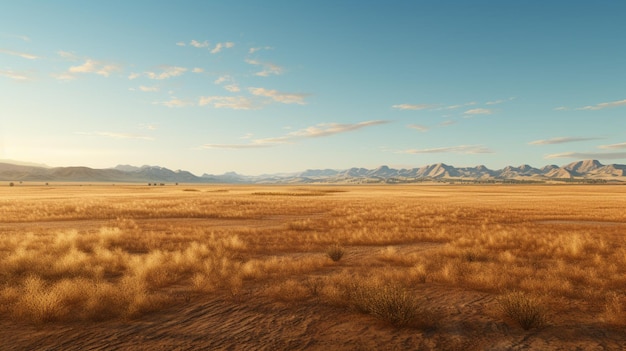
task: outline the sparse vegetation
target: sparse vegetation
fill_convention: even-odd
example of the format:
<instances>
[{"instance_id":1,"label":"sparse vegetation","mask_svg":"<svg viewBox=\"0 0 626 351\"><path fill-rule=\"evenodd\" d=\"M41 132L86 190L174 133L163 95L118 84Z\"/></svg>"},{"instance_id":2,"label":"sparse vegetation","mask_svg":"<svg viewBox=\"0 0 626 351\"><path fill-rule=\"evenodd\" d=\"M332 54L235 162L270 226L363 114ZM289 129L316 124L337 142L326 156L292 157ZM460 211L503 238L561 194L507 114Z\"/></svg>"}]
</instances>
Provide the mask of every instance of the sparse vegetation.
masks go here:
<instances>
[{"instance_id":1,"label":"sparse vegetation","mask_svg":"<svg viewBox=\"0 0 626 351\"><path fill-rule=\"evenodd\" d=\"M430 311L424 306L425 301L421 301L414 295L397 283L393 284L382 284L378 282L372 282L366 281L362 284L353 284L349 286L348 294L350 303L361 312L370 314L395 326L400 327L412 327L428 329L436 327L438 321L434 317L434 313Z\"/></svg>"},{"instance_id":2,"label":"sparse vegetation","mask_svg":"<svg viewBox=\"0 0 626 351\"><path fill-rule=\"evenodd\" d=\"M446 333L448 320L467 313L494 323L514 323L527 330L550 324L571 329L575 325L620 326L626 324L623 293L626 288L626 246L623 241L626 188L605 186L515 186L507 187L449 186L353 187L339 191L323 188L236 186L225 188L199 185L192 188L129 186L23 186L17 193L7 188L0 194L0 323L55 324L82 321L104 322L108 320L147 318L180 303L199 304L209 299L223 299L243 304L249 299L264 299L262 304L281 303L281 311L323 308L345 315L363 313L389 323L391 329L416 328ZM464 300L466 295L479 295L476 299Z\"/></svg>"},{"instance_id":3,"label":"sparse vegetation","mask_svg":"<svg viewBox=\"0 0 626 351\"><path fill-rule=\"evenodd\" d=\"M511 292L499 297L498 300L502 313L516 322L525 330L542 327L547 324L547 314L546 309L538 297L519 291Z\"/></svg>"},{"instance_id":4,"label":"sparse vegetation","mask_svg":"<svg viewBox=\"0 0 626 351\"><path fill-rule=\"evenodd\" d=\"M333 244L327 249L326 253L329 258L331 258L332 261L336 262L340 260L344 256L345 252L345 250L341 245L337 244Z\"/></svg>"}]
</instances>

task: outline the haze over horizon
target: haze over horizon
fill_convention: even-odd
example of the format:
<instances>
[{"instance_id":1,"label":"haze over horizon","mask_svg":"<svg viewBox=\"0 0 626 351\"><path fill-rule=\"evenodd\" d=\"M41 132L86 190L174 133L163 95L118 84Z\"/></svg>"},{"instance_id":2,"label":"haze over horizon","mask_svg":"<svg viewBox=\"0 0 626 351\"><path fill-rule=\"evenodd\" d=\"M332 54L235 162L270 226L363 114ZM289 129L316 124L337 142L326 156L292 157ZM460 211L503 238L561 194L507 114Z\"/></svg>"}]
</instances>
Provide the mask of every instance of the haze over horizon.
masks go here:
<instances>
[{"instance_id":1,"label":"haze over horizon","mask_svg":"<svg viewBox=\"0 0 626 351\"><path fill-rule=\"evenodd\" d=\"M581 159L596 159L606 164L626 162L626 48L623 44L625 2L543 1L510 2L488 1L287 2L223 1L60 1L15 1L0 5L0 158L60 166L113 167L121 163L139 166L146 164L188 170L195 174L234 172L251 175L319 169L373 168L383 165L398 168L411 168L440 162L460 167L482 164L495 170L510 165L561 165Z\"/></svg>"}]
</instances>

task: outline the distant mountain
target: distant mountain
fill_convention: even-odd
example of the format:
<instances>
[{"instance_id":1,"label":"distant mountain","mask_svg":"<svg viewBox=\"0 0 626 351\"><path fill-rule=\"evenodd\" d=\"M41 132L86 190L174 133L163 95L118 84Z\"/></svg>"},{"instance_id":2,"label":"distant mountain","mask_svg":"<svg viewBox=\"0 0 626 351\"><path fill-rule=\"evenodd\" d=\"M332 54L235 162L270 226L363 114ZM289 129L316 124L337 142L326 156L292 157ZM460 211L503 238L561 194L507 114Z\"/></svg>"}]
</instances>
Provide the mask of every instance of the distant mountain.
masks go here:
<instances>
[{"instance_id":1,"label":"distant mountain","mask_svg":"<svg viewBox=\"0 0 626 351\"><path fill-rule=\"evenodd\" d=\"M141 166L121 165L107 169L94 169L86 167L44 167L21 162L0 162L0 181L88 182L173 183L247 183L270 184L338 183L404 183L433 181L440 182L485 182L489 183L504 182L626 182L626 165L617 164L605 165L596 160L582 160L562 166L550 165L539 168L524 164L519 166L508 166L498 170L491 170L483 165L459 168L441 163L406 169L395 169L384 165L374 169L354 168L343 170L323 169L319 170L311 169L299 173L281 174L269 174L257 176L248 176L230 172L220 175L204 174L200 177L183 170L174 171L160 166Z\"/></svg>"}]
</instances>

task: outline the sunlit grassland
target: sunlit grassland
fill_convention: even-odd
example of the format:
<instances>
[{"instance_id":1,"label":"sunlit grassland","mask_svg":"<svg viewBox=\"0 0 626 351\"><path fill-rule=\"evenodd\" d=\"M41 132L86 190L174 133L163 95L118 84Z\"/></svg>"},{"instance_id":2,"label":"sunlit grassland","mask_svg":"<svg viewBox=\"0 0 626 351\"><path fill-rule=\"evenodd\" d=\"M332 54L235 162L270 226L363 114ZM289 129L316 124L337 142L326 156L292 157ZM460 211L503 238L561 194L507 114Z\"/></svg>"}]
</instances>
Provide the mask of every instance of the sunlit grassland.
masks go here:
<instances>
[{"instance_id":1,"label":"sunlit grassland","mask_svg":"<svg viewBox=\"0 0 626 351\"><path fill-rule=\"evenodd\" d=\"M434 328L446 320L446 310L419 295L424 287L484 292L492 296L493 316L507 320L513 317L497 305L511 297L541 304L542 324L588 320L614 325L626 324L626 217L626 186L198 186L194 185L157 187L135 186L45 186L0 187L0 319L38 324L139 318L182 301L192 302L220 295L238 300L245 294L253 294L289 304L308 301L344 309L348 313L366 313L400 327ZM342 255L331 259L329 248L340 248Z\"/></svg>"}]
</instances>

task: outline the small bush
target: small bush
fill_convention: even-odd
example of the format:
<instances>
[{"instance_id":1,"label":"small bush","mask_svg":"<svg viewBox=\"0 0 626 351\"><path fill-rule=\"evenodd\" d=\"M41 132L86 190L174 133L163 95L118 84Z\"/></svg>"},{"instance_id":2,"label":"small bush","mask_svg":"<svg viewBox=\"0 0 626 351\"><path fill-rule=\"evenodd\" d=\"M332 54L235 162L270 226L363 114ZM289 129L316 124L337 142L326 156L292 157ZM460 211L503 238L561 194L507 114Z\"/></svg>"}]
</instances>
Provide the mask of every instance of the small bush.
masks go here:
<instances>
[{"instance_id":1,"label":"small bush","mask_svg":"<svg viewBox=\"0 0 626 351\"><path fill-rule=\"evenodd\" d=\"M351 304L363 313L370 314L397 327L413 327L425 329L436 327L437 318L434 318L433 313L422 306L422 302L413 295L401 287L397 285L365 284L367 285L353 285L348 293Z\"/></svg>"},{"instance_id":2,"label":"small bush","mask_svg":"<svg viewBox=\"0 0 626 351\"><path fill-rule=\"evenodd\" d=\"M329 258L330 258L335 262L339 261L344 255L345 254L345 250L342 246L338 244L333 245L327 249L326 253Z\"/></svg>"},{"instance_id":3,"label":"small bush","mask_svg":"<svg viewBox=\"0 0 626 351\"><path fill-rule=\"evenodd\" d=\"M547 314L545 309L538 298L518 291L509 293L498 298L498 302L502 313L516 322L525 330L542 327L547 324Z\"/></svg>"}]
</instances>

